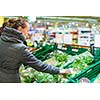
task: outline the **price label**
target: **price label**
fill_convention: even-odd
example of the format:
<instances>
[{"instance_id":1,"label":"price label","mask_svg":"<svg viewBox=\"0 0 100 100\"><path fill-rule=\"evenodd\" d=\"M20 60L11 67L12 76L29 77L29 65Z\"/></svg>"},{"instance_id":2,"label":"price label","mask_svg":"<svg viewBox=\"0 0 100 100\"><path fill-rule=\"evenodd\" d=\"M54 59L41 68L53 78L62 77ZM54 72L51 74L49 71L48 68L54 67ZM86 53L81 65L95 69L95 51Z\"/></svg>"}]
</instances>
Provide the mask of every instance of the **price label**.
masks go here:
<instances>
[{"instance_id":1,"label":"price label","mask_svg":"<svg viewBox=\"0 0 100 100\"><path fill-rule=\"evenodd\" d=\"M63 34L63 40L65 41L62 41L66 44L72 44L72 34Z\"/></svg>"},{"instance_id":2,"label":"price label","mask_svg":"<svg viewBox=\"0 0 100 100\"><path fill-rule=\"evenodd\" d=\"M89 46L90 46L90 34L79 34L78 37L78 45Z\"/></svg>"},{"instance_id":3,"label":"price label","mask_svg":"<svg viewBox=\"0 0 100 100\"><path fill-rule=\"evenodd\" d=\"M94 41L94 46L96 47L100 47L100 34L95 34Z\"/></svg>"},{"instance_id":4,"label":"price label","mask_svg":"<svg viewBox=\"0 0 100 100\"><path fill-rule=\"evenodd\" d=\"M56 37L55 39L56 43L63 43L63 34L57 34L55 35Z\"/></svg>"}]
</instances>

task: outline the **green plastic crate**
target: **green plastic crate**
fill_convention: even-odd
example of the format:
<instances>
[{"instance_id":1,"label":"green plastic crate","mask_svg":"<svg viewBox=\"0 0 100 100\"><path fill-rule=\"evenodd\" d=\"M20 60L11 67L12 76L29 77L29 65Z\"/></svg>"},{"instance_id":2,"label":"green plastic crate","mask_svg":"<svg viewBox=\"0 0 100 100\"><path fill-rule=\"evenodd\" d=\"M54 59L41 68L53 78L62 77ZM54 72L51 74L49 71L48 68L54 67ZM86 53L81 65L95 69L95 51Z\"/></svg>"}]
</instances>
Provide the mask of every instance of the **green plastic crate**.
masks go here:
<instances>
[{"instance_id":1,"label":"green plastic crate","mask_svg":"<svg viewBox=\"0 0 100 100\"><path fill-rule=\"evenodd\" d=\"M66 46L68 47L64 50L65 49L58 49L70 55L78 55L86 51L88 51L88 49L84 48L76 48L72 46Z\"/></svg>"},{"instance_id":2,"label":"green plastic crate","mask_svg":"<svg viewBox=\"0 0 100 100\"><path fill-rule=\"evenodd\" d=\"M94 48L94 55L95 61L99 61L100 59L100 48Z\"/></svg>"},{"instance_id":3,"label":"green plastic crate","mask_svg":"<svg viewBox=\"0 0 100 100\"><path fill-rule=\"evenodd\" d=\"M44 46L38 50L32 53L35 55L38 55L36 54L41 53L46 50L50 49L49 45L45 45L47 46Z\"/></svg>"},{"instance_id":4,"label":"green plastic crate","mask_svg":"<svg viewBox=\"0 0 100 100\"><path fill-rule=\"evenodd\" d=\"M74 56L74 55L78 55L88 50L89 49L83 48L76 48L72 46L67 46L67 48L65 49L58 49L56 44L51 44L53 45L47 45L45 46L33 53L37 58L43 61L49 56L49 53L56 51L54 50L59 50L66 53L66 54Z\"/></svg>"},{"instance_id":5,"label":"green plastic crate","mask_svg":"<svg viewBox=\"0 0 100 100\"><path fill-rule=\"evenodd\" d=\"M85 69L81 72L68 80L67 83L78 83L81 78L86 78L90 80L90 84L91 82L92 84L98 75L99 73L100 75L100 61L99 61L97 62L96 62L91 65L87 68Z\"/></svg>"},{"instance_id":6,"label":"green plastic crate","mask_svg":"<svg viewBox=\"0 0 100 100\"><path fill-rule=\"evenodd\" d=\"M54 45L47 45L43 47L39 50L33 53L37 58L43 61L50 55L48 54L54 51L58 49L57 48L56 45L52 44Z\"/></svg>"},{"instance_id":7,"label":"green plastic crate","mask_svg":"<svg viewBox=\"0 0 100 100\"><path fill-rule=\"evenodd\" d=\"M70 55L78 55L88 50L88 49L83 48L79 48L77 49L73 47L69 46L67 46L69 47L65 49L67 50L59 49L58 49L56 45L46 45L46 46L42 48L33 54L36 56L36 57L43 61L47 59L48 56L49 58L49 53L54 52L56 50L61 50L61 51L66 53ZM67 83L75 83L79 82L80 79L84 77L89 79L91 83L92 82L93 82L97 76L100 72L100 61L96 62L97 61L93 62L93 64L87 68L85 69L81 72L73 77L69 79ZM99 56L100 51L98 49L98 55L96 52L97 55L95 56ZM73 50L74 49L76 50Z\"/></svg>"}]
</instances>

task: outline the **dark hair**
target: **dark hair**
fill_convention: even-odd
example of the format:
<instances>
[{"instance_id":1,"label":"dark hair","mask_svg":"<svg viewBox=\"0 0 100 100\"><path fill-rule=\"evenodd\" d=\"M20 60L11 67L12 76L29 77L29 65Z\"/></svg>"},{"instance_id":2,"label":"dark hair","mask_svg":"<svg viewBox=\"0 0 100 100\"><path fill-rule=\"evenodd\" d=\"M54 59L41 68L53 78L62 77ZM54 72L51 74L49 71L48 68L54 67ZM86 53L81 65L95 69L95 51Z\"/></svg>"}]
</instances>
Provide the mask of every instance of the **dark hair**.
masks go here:
<instances>
[{"instance_id":1,"label":"dark hair","mask_svg":"<svg viewBox=\"0 0 100 100\"><path fill-rule=\"evenodd\" d=\"M4 22L2 26L3 29L5 27L9 25L8 24L7 22Z\"/></svg>"},{"instance_id":2,"label":"dark hair","mask_svg":"<svg viewBox=\"0 0 100 100\"><path fill-rule=\"evenodd\" d=\"M8 22L8 27L15 28L13 29L18 29L19 25L20 26L23 28L27 27L26 26L26 24L24 24L28 21L25 19L19 18L21 19L9 19Z\"/></svg>"}]
</instances>

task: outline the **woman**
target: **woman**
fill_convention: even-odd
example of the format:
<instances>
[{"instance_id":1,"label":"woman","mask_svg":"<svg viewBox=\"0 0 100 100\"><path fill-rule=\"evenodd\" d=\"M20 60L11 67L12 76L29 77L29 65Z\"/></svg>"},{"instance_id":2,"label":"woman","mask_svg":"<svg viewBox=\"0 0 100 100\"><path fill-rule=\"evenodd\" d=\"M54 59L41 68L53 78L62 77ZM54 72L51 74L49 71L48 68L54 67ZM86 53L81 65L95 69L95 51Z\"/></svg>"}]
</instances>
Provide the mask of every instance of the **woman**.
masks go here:
<instances>
[{"instance_id":1,"label":"woman","mask_svg":"<svg viewBox=\"0 0 100 100\"><path fill-rule=\"evenodd\" d=\"M19 73L19 69L21 65L21 64L28 65L37 70L37 71L46 72L44 73L59 74L66 74L70 72L70 69L65 70L61 70L56 67L54 67L50 65L45 64L34 56L29 50L27 46L25 45L26 43L25 38L27 38L29 27L29 23L24 19L18 19L16 20L10 20L8 21L9 27L5 27L0 38L0 83L18 83L22 82L20 80Z\"/></svg>"}]
</instances>

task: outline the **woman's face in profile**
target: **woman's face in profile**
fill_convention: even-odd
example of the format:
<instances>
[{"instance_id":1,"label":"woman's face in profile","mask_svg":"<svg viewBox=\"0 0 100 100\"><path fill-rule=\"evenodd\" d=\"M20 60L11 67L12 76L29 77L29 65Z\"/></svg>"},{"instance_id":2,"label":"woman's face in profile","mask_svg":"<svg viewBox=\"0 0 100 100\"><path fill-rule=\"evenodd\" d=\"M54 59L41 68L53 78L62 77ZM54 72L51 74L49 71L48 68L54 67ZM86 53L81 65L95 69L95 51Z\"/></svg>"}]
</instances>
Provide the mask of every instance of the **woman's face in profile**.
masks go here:
<instances>
[{"instance_id":1,"label":"woman's face in profile","mask_svg":"<svg viewBox=\"0 0 100 100\"><path fill-rule=\"evenodd\" d=\"M23 33L26 38L28 36L30 27L28 22L25 22L26 26L25 28L19 27L18 30Z\"/></svg>"}]
</instances>

